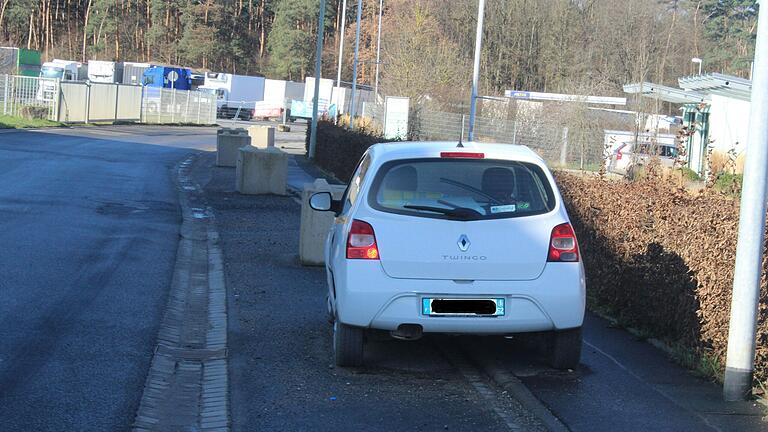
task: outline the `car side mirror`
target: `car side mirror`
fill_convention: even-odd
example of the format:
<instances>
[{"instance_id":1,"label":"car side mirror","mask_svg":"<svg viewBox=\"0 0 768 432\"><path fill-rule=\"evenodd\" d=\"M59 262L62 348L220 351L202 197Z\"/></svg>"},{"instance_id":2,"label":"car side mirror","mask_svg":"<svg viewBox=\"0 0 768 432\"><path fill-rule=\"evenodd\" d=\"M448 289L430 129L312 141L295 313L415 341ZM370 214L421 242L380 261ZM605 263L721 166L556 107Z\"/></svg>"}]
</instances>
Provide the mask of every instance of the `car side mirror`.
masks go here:
<instances>
[{"instance_id":1,"label":"car side mirror","mask_svg":"<svg viewBox=\"0 0 768 432\"><path fill-rule=\"evenodd\" d=\"M332 196L330 192L319 192L314 194L310 197L309 204L312 209L318 211L329 211L333 210L333 201Z\"/></svg>"}]
</instances>

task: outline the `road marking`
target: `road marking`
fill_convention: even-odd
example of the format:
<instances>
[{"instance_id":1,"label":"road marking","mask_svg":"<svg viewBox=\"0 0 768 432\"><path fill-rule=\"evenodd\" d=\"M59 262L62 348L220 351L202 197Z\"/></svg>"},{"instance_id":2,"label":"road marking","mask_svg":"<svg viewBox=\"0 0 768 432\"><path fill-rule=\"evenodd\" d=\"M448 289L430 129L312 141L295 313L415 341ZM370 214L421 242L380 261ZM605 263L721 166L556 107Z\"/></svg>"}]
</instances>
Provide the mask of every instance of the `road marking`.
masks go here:
<instances>
[{"instance_id":1,"label":"road marking","mask_svg":"<svg viewBox=\"0 0 768 432\"><path fill-rule=\"evenodd\" d=\"M227 356L227 321L226 298L221 251L212 210L204 205L204 196L199 186L192 181L190 172L195 156L191 156L177 166L177 180L183 219L170 297L158 336L158 340L140 404L133 426L133 431L161 431L174 430L197 431L228 431L230 426L229 394Z\"/></svg>"}]
</instances>

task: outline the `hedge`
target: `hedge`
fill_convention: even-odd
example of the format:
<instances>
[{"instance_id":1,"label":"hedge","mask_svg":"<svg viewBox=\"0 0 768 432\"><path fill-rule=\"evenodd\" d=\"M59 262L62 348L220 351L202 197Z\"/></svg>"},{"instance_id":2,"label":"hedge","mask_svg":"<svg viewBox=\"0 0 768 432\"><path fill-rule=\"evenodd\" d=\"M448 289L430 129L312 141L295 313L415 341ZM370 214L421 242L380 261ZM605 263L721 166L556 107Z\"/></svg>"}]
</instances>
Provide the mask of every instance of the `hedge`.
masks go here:
<instances>
[{"instance_id":1,"label":"hedge","mask_svg":"<svg viewBox=\"0 0 768 432\"><path fill-rule=\"evenodd\" d=\"M560 172L556 178L577 234L587 276L588 305L592 309L607 314L623 325L641 330L645 334L714 360L715 367L721 373L725 360L739 210L737 200L711 189L692 193L679 187L680 182L652 174L636 182L609 180L596 176L584 176ZM319 123L315 162L347 182L357 162L367 147L383 139L360 132L348 132L329 123ZM755 379L764 382L768 379L768 297L765 275L763 279L758 327Z\"/></svg>"},{"instance_id":2,"label":"hedge","mask_svg":"<svg viewBox=\"0 0 768 432\"><path fill-rule=\"evenodd\" d=\"M642 329L655 337L684 346L717 359L720 373L725 362L739 214L738 200L710 190L693 193L678 187L672 180L652 176L637 182L615 181L559 173L557 180L579 239L587 274L589 302L591 306L603 309L624 324ZM768 299L765 276L763 276L757 340L756 379L764 382L768 376Z\"/></svg>"},{"instance_id":3,"label":"hedge","mask_svg":"<svg viewBox=\"0 0 768 432\"><path fill-rule=\"evenodd\" d=\"M357 164L365 151L373 144L391 141L377 135L369 133L365 130L349 131L328 121L320 121L318 124L316 149L314 161L317 165L333 174L340 180L348 182L354 172ZM309 143L311 131L309 127L307 129L305 146L308 154Z\"/></svg>"}]
</instances>

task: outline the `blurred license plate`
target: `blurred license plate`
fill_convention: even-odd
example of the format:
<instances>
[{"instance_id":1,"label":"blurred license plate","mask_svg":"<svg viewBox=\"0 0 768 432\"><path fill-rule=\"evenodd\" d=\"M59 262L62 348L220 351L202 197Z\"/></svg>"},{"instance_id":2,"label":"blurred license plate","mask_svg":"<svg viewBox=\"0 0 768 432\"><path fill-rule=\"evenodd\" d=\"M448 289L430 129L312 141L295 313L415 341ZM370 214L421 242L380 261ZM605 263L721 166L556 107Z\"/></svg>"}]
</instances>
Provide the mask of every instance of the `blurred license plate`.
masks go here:
<instances>
[{"instance_id":1,"label":"blurred license plate","mask_svg":"<svg viewBox=\"0 0 768 432\"><path fill-rule=\"evenodd\" d=\"M505 315L505 299L501 298L422 298L422 314L432 316L489 316L489 317Z\"/></svg>"}]
</instances>

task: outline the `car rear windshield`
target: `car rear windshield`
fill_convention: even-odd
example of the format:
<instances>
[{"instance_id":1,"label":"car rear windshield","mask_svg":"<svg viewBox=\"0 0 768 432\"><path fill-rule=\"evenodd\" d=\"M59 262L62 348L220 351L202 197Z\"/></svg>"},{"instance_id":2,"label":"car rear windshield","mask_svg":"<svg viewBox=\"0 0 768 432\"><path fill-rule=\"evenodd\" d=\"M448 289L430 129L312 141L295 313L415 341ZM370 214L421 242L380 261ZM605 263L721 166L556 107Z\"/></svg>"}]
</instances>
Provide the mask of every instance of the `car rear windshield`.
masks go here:
<instances>
[{"instance_id":1,"label":"car rear windshield","mask_svg":"<svg viewBox=\"0 0 768 432\"><path fill-rule=\"evenodd\" d=\"M548 178L537 164L514 161L479 159L455 159L441 158L404 160L388 162L381 167L373 183L369 196L369 205L378 210L393 213L433 218L461 220L478 220L522 217L546 213L555 208L555 197Z\"/></svg>"}]
</instances>

